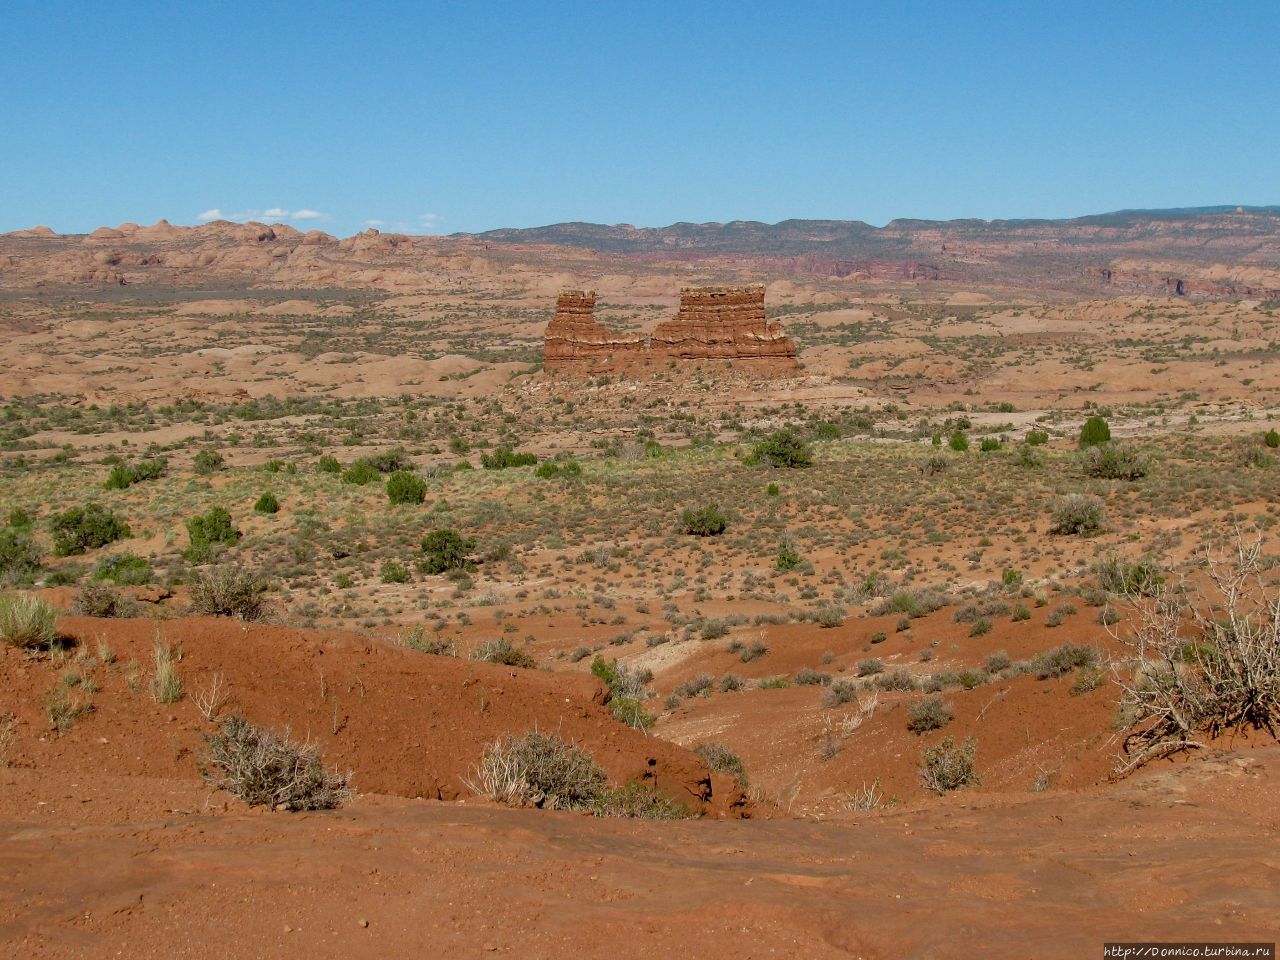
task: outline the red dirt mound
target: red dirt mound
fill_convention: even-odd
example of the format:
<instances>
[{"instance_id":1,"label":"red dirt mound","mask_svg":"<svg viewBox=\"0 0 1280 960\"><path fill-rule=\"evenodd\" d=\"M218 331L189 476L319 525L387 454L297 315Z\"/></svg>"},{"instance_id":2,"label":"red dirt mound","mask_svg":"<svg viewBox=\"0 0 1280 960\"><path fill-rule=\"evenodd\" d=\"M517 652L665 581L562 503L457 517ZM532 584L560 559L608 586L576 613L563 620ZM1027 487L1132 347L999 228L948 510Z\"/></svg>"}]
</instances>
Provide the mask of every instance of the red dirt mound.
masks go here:
<instances>
[{"instance_id":1,"label":"red dirt mound","mask_svg":"<svg viewBox=\"0 0 1280 960\"><path fill-rule=\"evenodd\" d=\"M81 659L32 659L6 648L0 658L5 690L0 706L20 719L14 765L67 774L193 778L204 734L212 728L196 704L219 677L228 699L220 714L236 712L251 720L318 743L327 765L354 771L353 784L359 791L450 800L470 795L463 778L471 775L487 744L504 733L522 734L535 728L574 741L593 756L617 784L640 779L696 811L723 815L744 812L742 795L728 778L710 774L704 762L690 751L618 723L605 705L605 690L593 677L548 673L425 654L350 633L243 624L225 619L121 620L69 617L59 620L59 631L76 642ZM157 703L150 691L157 638L172 646L185 693L177 703ZM55 690L93 707L62 735L55 734L43 705Z\"/></svg>"}]
</instances>

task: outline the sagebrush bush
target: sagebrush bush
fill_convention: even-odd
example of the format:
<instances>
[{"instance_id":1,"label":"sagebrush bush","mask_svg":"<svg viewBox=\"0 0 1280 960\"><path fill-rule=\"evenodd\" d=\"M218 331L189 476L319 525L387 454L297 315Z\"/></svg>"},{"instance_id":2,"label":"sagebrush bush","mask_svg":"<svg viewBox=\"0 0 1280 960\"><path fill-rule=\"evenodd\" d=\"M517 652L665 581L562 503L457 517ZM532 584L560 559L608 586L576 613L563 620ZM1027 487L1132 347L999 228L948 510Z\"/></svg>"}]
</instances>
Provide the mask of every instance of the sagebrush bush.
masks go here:
<instances>
[{"instance_id":1,"label":"sagebrush bush","mask_svg":"<svg viewBox=\"0 0 1280 960\"><path fill-rule=\"evenodd\" d=\"M226 790L250 805L294 811L332 809L350 800L349 776L326 769L315 745L292 743L286 734L280 735L234 715L222 720L217 733L206 737L206 753L201 772L205 780L216 788Z\"/></svg>"},{"instance_id":2,"label":"sagebrush bush","mask_svg":"<svg viewBox=\"0 0 1280 960\"><path fill-rule=\"evenodd\" d=\"M106 618L134 616L138 610L135 602L121 593L118 589L100 580L91 580L80 587L73 601L74 610L81 615Z\"/></svg>"},{"instance_id":3,"label":"sagebrush bush","mask_svg":"<svg viewBox=\"0 0 1280 960\"><path fill-rule=\"evenodd\" d=\"M1100 655L1097 648L1069 643L1043 651L1032 659L1030 669L1038 679L1048 679L1060 677L1079 667L1096 667L1100 661Z\"/></svg>"},{"instance_id":4,"label":"sagebrush bush","mask_svg":"<svg viewBox=\"0 0 1280 960\"><path fill-rule=\"evenodd\" d=\"M1145 557L1129 562L1113 555L1099 562L1095 568L1101 589L1112 593L1127 596L1154 596L1160 589L1165 579L1160 567L1153 558Z\"/></svg>"},{"instance_id":5,"label":"sagebrush bush","mask_svg":"<svg viewBox=\"0 0 1280 960\"><path fill-rule=\"evenodd\" d=\"M1105 507L1101 499L1095 496L1083 494L1072 494L1061 498L1054 504L1051 516L1050 533L1060 535L1076 535L1085 536L1099 532L1103 528L1105 521Z\"/></svg>"},{"instance_id":6,"label":"sagebrush bush","mask_svg":"<svg viewBox=\"0 0 1280 960\"><path fill-rule=\"evenodd\" d=\"M947 736L939 743L922 751L919 774L922 785L940 796L950 791L980 783L980 778L975 770L976 743L970 738L957 747L953 737Z\"/></svg>"},{"instance_id":7,"label":"sagebrush bush","mask_svg":"<svg viewBox=\"0 0 1280 960\"><path fill-rule=\"evenodd\" d=\"M495 741L486 749L476 773L477 783L471 786L476 792L495 801L514 806L530 806L548 809L589 809L600 800L607 788L607 775L585 751L555 735L534 731L519 737L507 734Z\"/></svg>"},{"instance_id":8,"label":"sagebrush bush","mask_svg":"<svg viewBox=\"0 0 1280 960\"><path fill-rule=\"evenodd\" d=\"M536 660L527 652L517 647L507 638L500 638L484 643L471 654L473 660L498 664L527 669L536 669L538 665Z\"/></svg>"},{"instance_id":9,"label":"sagebrush bush","mask_svg":"<svg viewBox=\"0 0 1280 960\"><path fill-rule=\"evenodd\" d=\"M231 565L224 565L196 575L190 588L190 602L192 611L198 615L217 616L232 616L247 621L259 619L266 610L262 595L267 585L255 574Z\"/></svg>"},{"instance_id":10,"label":"sagebrush bush","mask_svg":"<svg viewBox=\"0 0 1280 960\"><path fill-rule=\"evenodd\" d=\"M833 708L852 703L857 706L859 702L857 687L851 680L835 679L827 686L822 695L821 702L824 707Z\"/></svg>"},{"instance_id":11,"label":"sagebrush bush","mask_svg":"<svg viewBox=\"0 0 1280 960\"><path fill-rule=\"evenodd\" d=\"M22 530L0 529L0 583L12 583L32 579L41 566L41 557L30 534Z\"/></svg>"},{"instance_id":12,"label":"sagebrush bush","mask_svg":"<svg viewBox=\"0 0 1280 960\"><path fill-rule=\"evenodd\" d=\"M1146 477L1150 468L1149 458L1127 446L1109 444L1088 446L1083 455L1085 471L1090 477L1133 481Z\"/></svg>"},{"instance_id":13,"label":"sagebrush bush","mask_svg":"<svg viewBox=\"0 0 1280 960\"><path fill-rule=\"evenodd\" d=\"M939 696L933 693L915 702L908 709L909 718L908 729L913 732L919 734L943 727L953 719L955 711Z\"/></svg>"},{"instance_id":14,"label":"sagebrush bush","mask_svg":"<svg viewBox=\"0 0 1280 960\"><path fill-rule=\"evenodd\" d=\"M30 650L50 647L57 638L55 624L56 616L52 607L43 600L24 594L0 594L0 640L11 646Z\"/></svg>"},{"instance_id":15,"label":"sagebrush bush","mask_svg":"<svg viewBox=\"0 0 1280 960\"><path fill-rule=\"evenodd\" d=\"M741 757L722 743L714 742L708 742L697 745L693 751L704 760L712 772L722 773L732 776L739 786L744 787L748 785L748 779L744 763Z\"/></svg>"}]
</instances>

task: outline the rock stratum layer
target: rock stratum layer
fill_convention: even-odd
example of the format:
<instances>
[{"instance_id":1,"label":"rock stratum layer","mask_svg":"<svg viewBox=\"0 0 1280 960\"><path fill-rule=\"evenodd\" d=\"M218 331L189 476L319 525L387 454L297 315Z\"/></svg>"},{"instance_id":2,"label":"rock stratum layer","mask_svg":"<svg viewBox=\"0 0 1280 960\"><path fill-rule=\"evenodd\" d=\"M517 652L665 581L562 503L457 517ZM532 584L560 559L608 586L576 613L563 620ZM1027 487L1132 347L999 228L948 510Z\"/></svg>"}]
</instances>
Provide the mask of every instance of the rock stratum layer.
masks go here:
<instances>
[{"instance_id":1,"label":"rock stratum layer","mask_svg":"<svg viewBox=\"0 0 1280 960\"><path fill-rule=\"evenodd\" d=\"M595 291L565 290L559 294L556 313L546 330L544 346L544 369L553 372L615 370L654 362L719 360L745 364L761 372L788 371L796 367L796 346L778 324L767 322L764 305L765 287L762 283L742 286L685 287L681 291L679 311L674 319L660 322L649 338L613 333L597 322L594 317Z\"/></svg>"}]
</instances>

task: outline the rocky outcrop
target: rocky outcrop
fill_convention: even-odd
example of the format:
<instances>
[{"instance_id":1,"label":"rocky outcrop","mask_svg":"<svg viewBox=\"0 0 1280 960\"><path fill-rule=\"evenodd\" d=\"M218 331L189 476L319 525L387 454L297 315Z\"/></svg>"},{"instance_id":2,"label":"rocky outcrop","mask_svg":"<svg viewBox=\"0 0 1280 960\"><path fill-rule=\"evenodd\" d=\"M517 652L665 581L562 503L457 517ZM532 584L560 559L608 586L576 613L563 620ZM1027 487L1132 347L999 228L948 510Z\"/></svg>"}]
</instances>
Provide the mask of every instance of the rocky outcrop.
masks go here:
<instances>
[{"instance_id":1,"label":"rocky outcrop","mask_svg":"<svg viewBox=\"0 0 1280 960\"><path fill-rule=\"evenodd\" d=\"M643 353L645 346L642 338L623 336L611 333L594 319L595 291L565 290L558 295L556 312L545 333L544 346L544 366L548 369L571 369L577 367L593 367L613 365L615 356L620 359Z\"/></svg>"},{"instance_id":2,"label":"rocky outcrop","mask_svg":"<svg viewBox=\"0 0 1280 960\"><path fill-rule=\"evenodd\" d=\"M766 321L764 305L765 287L761 284L741 286L689 287L682 289L680 307L675 319L660 322L649 339L613 333L594 319L595 292L565 289L558 297L556 313L546 330L544 345L544 369L552 372L618 370L634 366L679 360L698 361L718 360L746 364L762 372L790 370L796 366L796 347L778 325Z\"/></svg>"},{"instance_id":3,"label":"rocky outcrop","mask_svg":"<svg viewBox=\"0 0 1280 960\"><path fill-rule=\"evenodd\" d=\"M765 317L765 288L762 283L745 286L686 287L682 290L679 310L674 320L658 323L650 341L650 350L654 357L688 359L770 360L793 365L796 355L795 346L778 324L770 324Z\"/></svg>"}]
</instances>

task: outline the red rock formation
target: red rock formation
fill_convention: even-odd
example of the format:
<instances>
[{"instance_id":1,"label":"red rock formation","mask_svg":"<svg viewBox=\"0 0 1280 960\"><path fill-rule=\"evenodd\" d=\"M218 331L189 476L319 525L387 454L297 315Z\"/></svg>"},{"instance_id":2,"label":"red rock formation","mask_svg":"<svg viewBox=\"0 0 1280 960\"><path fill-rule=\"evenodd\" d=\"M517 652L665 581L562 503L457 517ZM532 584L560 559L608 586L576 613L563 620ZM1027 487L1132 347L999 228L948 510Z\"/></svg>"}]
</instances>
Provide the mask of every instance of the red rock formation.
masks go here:
<instances>
[{"instance_id":1,"label":"red rock formation","mask_svg":"<svg viewBox=\"0 0 1280 960\"><path fill-rule=\"evenodd\" d=\"M595 292L568 289L559 294L556 313L545 333L544 369L550 371L618 369L651 362L678 360L722 360L747 363L761 370L786 370L795 367L796 347L778 325L767 322L764 309L765 286L759 284L747 286L722 286L682 289L680 308L675 319L659 323L650 340L624 336L610 332L594 320Z\"/></svg>"},{"instance_id":2,"label":"red rock formation","mask_svg":"<svg viewBox=\"0 0 1280 960\"><path fill-rule=\"evenodd\" d=\"M681 292L680 308L674 320L659 323L651 337L650 350L657 357L685 359L776 360L791 366L796 358L795 344L783 332L780 326L766 322L764 305L765 289L763 283L746 286L685 287Z\"/></svg>"},{"instance_id":3,"label":"red rock formation","mask_svg":"<svg viewBox=\"0 0 1280 960\"><path fill-rule=\"evenodd\" d=\"M545 332L544 353L544 369L557 370L620 365L632 356L644 354L645 346L642 338L621 336L608 331L594 319L595 291L564 290L558 296L556 313Z\"/></svg>"}]
</instances>

